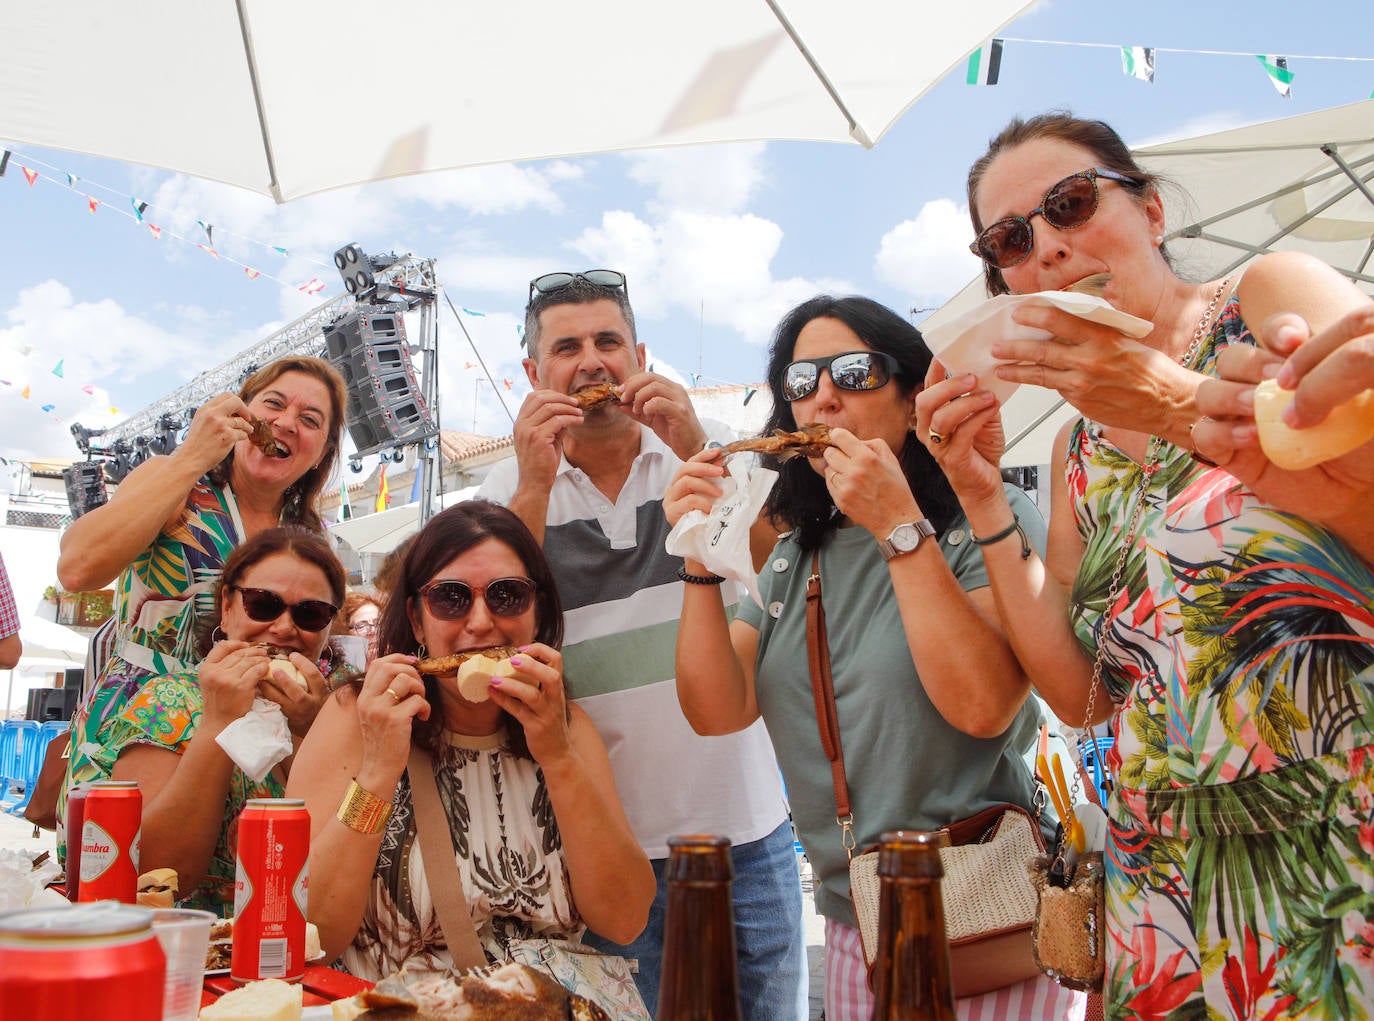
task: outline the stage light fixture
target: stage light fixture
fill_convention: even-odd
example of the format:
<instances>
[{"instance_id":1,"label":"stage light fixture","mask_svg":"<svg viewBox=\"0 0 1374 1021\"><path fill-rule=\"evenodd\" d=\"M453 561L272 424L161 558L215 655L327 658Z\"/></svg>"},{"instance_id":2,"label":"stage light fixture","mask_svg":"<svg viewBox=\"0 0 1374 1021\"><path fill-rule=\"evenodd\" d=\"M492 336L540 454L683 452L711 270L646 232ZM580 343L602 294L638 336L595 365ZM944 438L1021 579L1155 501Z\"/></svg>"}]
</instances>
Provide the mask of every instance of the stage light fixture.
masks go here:
<instances>
[{"instance_id":1,"label":"stage light fixture","mask_svg":"<svg viewBox=\"0 0 1374 1021\"><path fill-rule=\"evenodd\" d=\"M352 243L334 252L334 262L340 274L347 292L355 297L370 290L375 287L375 278L372 271L372 262L357 243Z\"/></svg>"}]
</instances>

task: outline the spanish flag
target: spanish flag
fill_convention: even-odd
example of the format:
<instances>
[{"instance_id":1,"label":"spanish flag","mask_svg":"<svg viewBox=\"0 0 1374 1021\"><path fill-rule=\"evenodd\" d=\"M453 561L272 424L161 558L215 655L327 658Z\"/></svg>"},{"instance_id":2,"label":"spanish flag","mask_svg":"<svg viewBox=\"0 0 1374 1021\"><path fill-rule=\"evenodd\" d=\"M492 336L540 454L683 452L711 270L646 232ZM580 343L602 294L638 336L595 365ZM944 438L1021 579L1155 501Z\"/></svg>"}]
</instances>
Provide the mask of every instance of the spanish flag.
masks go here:
<instances>
[{"instance_id":1,"label":"spanish flag","mask_svg":"<svg viewBox=\"0 0 1374 1021\"><path fill-rule=\"evenodd\" d=\"M389 487L386 477L386 466L384 463L381 468L379 487L374 510L379 513L389 507L390 499Z\"/></svg>"}]
</instances>

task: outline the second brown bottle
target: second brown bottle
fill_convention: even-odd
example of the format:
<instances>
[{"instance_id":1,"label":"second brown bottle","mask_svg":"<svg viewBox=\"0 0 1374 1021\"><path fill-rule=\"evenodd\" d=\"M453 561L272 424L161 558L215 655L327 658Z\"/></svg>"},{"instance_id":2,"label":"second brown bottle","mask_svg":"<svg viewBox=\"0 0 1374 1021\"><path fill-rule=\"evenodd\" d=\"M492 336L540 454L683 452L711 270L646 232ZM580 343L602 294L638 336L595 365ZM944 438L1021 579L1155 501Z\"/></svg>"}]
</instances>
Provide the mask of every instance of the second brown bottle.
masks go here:
<instances>
[{"instance_id":1,"label":"second brown bottle","mask_svg":"<svg viewBox=\"0 0 1374 1021\"><path fill-rule=\"evenodd\" d=\"M728 838L696 835L669 838L669 860L666 867L667 893L663 958L656 1021L740 1021L741 1015L732 896L733 869Z\"/></svg>"},{"instance_id":2,"label":"second brown bottle","mask_svg":"<svg viewBox=\"0 0 1374 1021\"><path fill-rule=\"evenodd\" d=\"M877 954L873 966L873 987L876 997L872 1018L876 1021L953 1021L956 1017L940 884L944 874L938 851L945 835L937 832L890 831L881 835L879 855L880 904Z\"/></svg>"}]
</instances>

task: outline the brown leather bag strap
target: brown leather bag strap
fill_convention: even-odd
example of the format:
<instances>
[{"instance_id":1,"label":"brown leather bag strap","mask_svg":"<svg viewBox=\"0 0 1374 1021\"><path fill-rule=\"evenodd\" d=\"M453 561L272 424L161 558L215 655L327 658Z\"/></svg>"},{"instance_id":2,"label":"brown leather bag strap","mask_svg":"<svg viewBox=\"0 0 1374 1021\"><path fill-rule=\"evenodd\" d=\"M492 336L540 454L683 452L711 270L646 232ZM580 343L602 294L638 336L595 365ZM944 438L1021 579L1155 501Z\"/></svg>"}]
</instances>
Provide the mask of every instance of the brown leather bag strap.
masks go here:
<instances>
[{"instance_id":1,"label":"brown leather bag strap","mask_svg":"<svg viewBox=\"0 0 1374 1021\"><path fill-rule=\"evenodd\" d=\"M487 965L487 958L480 944L464 897L447 818L444 812L434 775L432 760L427 752L412 743L408 771L414 808L416 830L422 856L427 887L456 970L460 971Z\"/></svg>"},{"instance_id":2,"label":"brown leather bag strap","mask_svg":"<svg viewBox=\"0 0 1374 1021\"><path fill-rule=\"evenodd\" d=\"M826 630L819 572L819 548L813 552L812 571L807 581L806 629L808 661L821 745L830 763L836 803L836 820L843 832L842 840L847 854L853 852L854 842L852 831L853 819L845 771Z\"/></svg>"}]
</instances>

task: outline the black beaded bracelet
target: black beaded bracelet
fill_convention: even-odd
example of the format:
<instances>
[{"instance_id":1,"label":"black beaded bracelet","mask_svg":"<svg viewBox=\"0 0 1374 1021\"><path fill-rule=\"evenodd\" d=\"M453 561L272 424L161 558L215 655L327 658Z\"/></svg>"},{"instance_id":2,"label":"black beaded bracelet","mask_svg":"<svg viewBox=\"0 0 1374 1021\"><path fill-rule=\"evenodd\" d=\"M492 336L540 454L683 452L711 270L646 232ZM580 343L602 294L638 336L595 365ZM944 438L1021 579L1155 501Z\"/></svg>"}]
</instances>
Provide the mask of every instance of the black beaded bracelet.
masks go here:
<instances>
[{"instance_id":1,"label":"black beaded bracelet","mask_svg":"<svg viewBox=\"0 0 1374 1021\"><path fill-rule=\"evenodd\" d=\"M976 545L981 547L991 545L1009 537L1014 533L1020 535L1022 560L1029 559L1032 552L1032 548L1027 536L1019 521L1019 516L1013 513L1013 523L995 534L986 538L979 538L970 531L970 539Z\"/></svg>"},{"instance_id":2,"label":"black beaded bracelet","mask_svg":"<svg viewBox=\"0 0 1374 1021\"><path fill-rule=\"evenodd\" d=\"M677 569L677 577L684 582L691 584L704 585L718 585L723 583L726 579L722 576L712 574L703 576L688 573L684 566Z\"/></svg>"}]
</instances>

